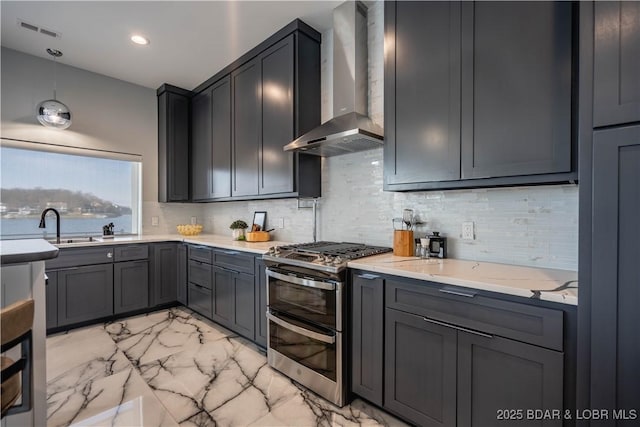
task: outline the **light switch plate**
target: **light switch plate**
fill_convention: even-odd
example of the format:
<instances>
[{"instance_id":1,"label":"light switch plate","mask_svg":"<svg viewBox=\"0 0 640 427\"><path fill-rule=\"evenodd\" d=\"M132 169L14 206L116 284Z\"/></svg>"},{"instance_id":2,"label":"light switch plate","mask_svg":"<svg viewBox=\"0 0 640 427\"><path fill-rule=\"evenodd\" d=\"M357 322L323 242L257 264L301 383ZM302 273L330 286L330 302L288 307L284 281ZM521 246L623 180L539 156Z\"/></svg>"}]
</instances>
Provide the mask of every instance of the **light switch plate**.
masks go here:
<instances>
[{"instance_id":1,"label":"light switch plate","mask_svg":"<svg viewBox=\"0 0 640 427\"><path fill-rule=\"evenodd\" d=\"M474 226L474 222L472 221L467 221L462 223L462 239L465 240L473 240L475 239Z\"/></svg>"},{"instance_id":2,"label":"light switch plate","mask_svg":"<svg viewBox=\"0 0 640 427\"><path fill-rule=\"evenodd\" d=\"M190 223L193 225L196 225L197 223L197 218L196 216L192 216L190 219Z\"/></svg>"},{"instance_id":3,"label":"light switch plate","mask_svg":"<svg viewBox=\"0 0 640 427\"><path fill-rule=\"evenodd\" d=\"M284 218L277 218L274 221L274 223L273 227L277 229L283 229L284 227Z\"/></svg>"},{"instance_id":4,"label":"light switch plate","mask_svg":"<svg viewBox=\"0 0 640 427\"><path fill-rule=\"evenodd\" d=\"M157 216L152 216L151 221L151 225L154 226L159 226L159 217Z\"/></svg>"}]
</instances>

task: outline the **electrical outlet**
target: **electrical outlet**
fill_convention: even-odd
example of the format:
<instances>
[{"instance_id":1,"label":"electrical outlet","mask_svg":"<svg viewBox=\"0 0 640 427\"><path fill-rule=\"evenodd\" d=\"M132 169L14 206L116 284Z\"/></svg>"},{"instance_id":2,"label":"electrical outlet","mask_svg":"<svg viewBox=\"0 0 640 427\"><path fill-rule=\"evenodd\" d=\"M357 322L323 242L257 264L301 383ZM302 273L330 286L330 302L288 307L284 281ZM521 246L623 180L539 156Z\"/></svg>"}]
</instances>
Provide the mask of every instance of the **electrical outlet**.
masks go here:
<instances>
[{"instance_id":1,"label":"electrical outlet","mask_svg":"<svg viewBox=\"0 0 640 427\"><path fill-rule=\"evenodd\" d=\"M193 225L196 225L197 223L197 218L196 216L192 216L190 219L190 223Z\"/></svg>"},{"instance_id":2,"label":"electrical outlet","mask_svg":"<svg viewBox=\"0 0 640 427\"><path fill-rule=\"evenodd\" d=\"M151 221L151 225L154 226L159 226L159 217L157 216L152 216Z\"/></svg>"},{"instance_id":3,"label":"electrical outlet","mask_svg":"<svg viewBox=\"0 0 640 427\"><path fill-rule=\"evenodd\" d=\"M274 218L274 223L273 227L277 229L284 229L284 218L276 218L275 220Z\"/></svg>"},{"instance_id":4,"label":"electrical outlet","mask_svg":"<svg viewBox=\"0 0 640 427\"><path fill-rule=\"evenodd\" d=\"M474 228L474 223L473 221L469 221L467 222L463 222L462 227L462 239L465 240L473 240L475 239Z\"/></svg>"}]
</instances>

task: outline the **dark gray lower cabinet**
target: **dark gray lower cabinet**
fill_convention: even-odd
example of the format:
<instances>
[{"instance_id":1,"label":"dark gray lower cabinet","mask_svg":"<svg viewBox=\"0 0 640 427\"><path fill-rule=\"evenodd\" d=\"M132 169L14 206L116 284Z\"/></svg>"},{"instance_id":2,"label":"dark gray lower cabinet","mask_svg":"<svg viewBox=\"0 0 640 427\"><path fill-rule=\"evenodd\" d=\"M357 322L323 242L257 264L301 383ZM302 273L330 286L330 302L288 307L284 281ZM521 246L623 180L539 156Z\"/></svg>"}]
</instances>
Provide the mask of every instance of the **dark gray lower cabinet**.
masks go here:
<instances>
[{"instance_id":1,"label":"dark gray lower cabinet","mask_svg":"<svg viewBox=\"0 0 640 427\"><path fill-rule=\"evenodd\" d=\"M563 415L563 353L499 337L487 337L458 331L458 385L457 426L480 427L510 423L499 418L500 411L521 409L525 412L523 420L517 420L516 425L529 426L562 426L562 419L552 420L526 420L526 410L557 409ZM516 420L505 418L512 423Z\"/></svg>"},{"instance_id":2,"label":"dark gray lower cabinet","mask_svg":"<svg viewBox=\"0 0 640 427\"><path fill-rule=\"evenodd\" d=\"M58 270L58 290L57 294L58 304L58 326L62 326L91 320L113 315L113 264L103 264Z\"/></svg>"},{"instance_id":3,"label":"dark gray lower cabinet","mask_svg":"<svg viewBox=\"0 0 640 427\"><path fill-rule=\"evenodd\" d=\"M191 283L188 284L188 306L196 312L209 318L212 318L212 293L210 289Z\"/></svg>"},{"instance_id":4,"label":"dark gray lower cabinet","mask_svg":"<svg viewBox=\"0 0 640 427\"><path fill-rule=\"evenodd\" d=\"M351 311L352 333L352 391L378 405L383 406L383 358L384 336L383 332L384 324L384 281L380 276L364 273L357 273L352 275L352 296Z\"/></svg>"},{"instance_id":5,"label":"dark gray lower cabinet","mask_svg":"<svg viewBox=\"0 0 640 427\"><path fill-rule=\"evenodd\" d=\"M152 245L152 251L153 255L152 262L153 281L152 292L152 305L159 305L176 301L177 295L177 283L178 279L177 266L177 243L161 243Z\"/></svg>"},{"instance_id":6,"label":"dark gray lower cabinet","mask_svg":"<svg viewBox=\"0 0 640 427\"><path fill-rule=\"evenodd\" d=\"M255 290L254 275L236 272L219 266L213 266L212 313L211 318L215 321L248 338L254 340L255 322Z\"/></svg>"},{"instance_id":7,"label":"dark gray lower cabinet","mask_svg":"<svg viewBox=\"0 0 640 427\"><path fill-rule=\"evenodd\" d=\"M58 326L57 294L58 286L57 277L57 271L46 271L47 278L46 285L46 328L49 329Z\"/></svg>"},{"instance_id":8,"label":"dark gray lower cabinet","mask_svg":"<svg viewBox=\"0 0 640 427\"><path fill-rule=\"evenodd\" d=\"M425 321L422 317L390 309L386 309L385 366L385 407L397 413L412 422L422 426L456 426L456 376L457 330Z\"/></svg>"},{"instance_id":9,"label":"dark gray lower cabinet","mask_svg":"<svg viewBox=\"0 0 640 427\"><path fill-rule=\"evenodd\" d=\"M178 271L177 294L177 301L186 306L188 302L187 298L188 290L187 253L187 244L178 244L177 249L177 267Z\"/></svg>"},{"instance_id":10,"label":"dark gray lower cabinet","mask_svg":"<svg viewBox=\"0 0 640 427\"><path fill-rule=\"evenodd\" d=\"M254 275L250 275L242 273L238 273L233 276L233 321L231 328L235 331L252 340L254 339L255 329L255 290Z\"/></svg>"},{"instance_id":11,"label":"dark gray lower cabinet","mask_svg":"<svg viewBox=\"0 0 640 427\"><path fill-rule=\"evenodd\" d=\"M255 342L263 347L267 347L268 323L266 318L267 304L267 283L265 270L266 266L260 258L256 259L255 276L256 287L255 292L255 304L256 308L255 319Z\"/></svg>"},{"instance_id":12,"label":"dark gray lower cabinet","mask_svg":"<svg viewBox=\"0 0 640 427\"><path fill-rule=\"evenodd\" d=\"M137 260L139 261L122 262L113 264L114 278L114 313L118 314L146 308L149 306L149 265L148 260Z\"/></svg>"},{"instance_id":13,"label":"dark gray lower cabinet","mask_svg":"<svg viewBox=\"0 0 640 427\"><path fill-rule=\"evenodd\" d=\"M212 311L211 318L222 325L230 328L233 322L233 277L235 272L220 267L214 266L212 272L213 283L212 292Z\"/></svg>"}]
</instances>

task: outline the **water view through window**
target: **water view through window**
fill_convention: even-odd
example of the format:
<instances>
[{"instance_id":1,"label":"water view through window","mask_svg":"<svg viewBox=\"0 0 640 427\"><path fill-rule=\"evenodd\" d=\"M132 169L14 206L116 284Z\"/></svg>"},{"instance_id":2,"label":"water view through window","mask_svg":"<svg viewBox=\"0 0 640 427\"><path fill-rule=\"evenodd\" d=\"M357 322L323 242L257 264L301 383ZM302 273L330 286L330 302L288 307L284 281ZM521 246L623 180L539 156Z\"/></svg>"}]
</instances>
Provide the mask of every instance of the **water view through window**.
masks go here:
<instances>
[{"instance_id":1,"label":"water view through window","mask_svg":"<svg viewBox=\"0 0 640 427\"><path fill-rule=\"evenodd\" d=\"M101 236L103 226L113 222L115 234L133 234L138 233L140 211L139 207L141 174L141 162L23 149L3 146L0 150L0 235L5 239L31 237L54 238L56 221L53 213L47 214L45 230L38 228L41 212L47 208L55 208L61 215L61 236Z\"/></svg>"}]
</instances>

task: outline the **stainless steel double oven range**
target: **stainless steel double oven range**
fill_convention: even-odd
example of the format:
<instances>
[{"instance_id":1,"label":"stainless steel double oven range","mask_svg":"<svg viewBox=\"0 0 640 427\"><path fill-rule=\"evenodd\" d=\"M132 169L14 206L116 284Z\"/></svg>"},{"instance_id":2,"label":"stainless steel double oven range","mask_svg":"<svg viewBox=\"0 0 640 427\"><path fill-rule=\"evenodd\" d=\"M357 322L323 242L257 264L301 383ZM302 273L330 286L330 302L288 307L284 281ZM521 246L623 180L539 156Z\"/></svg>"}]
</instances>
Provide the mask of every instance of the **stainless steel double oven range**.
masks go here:
<instances>
[{"instance_id":1,"label":"stainless steel double oven range","mask_svg":"<svg viewBox=\"0 0 640 427\"><path fill-rule=\"evenodd\" d=\"M346 329L345 307L347 295L346 288L346 267L349 260L390 251L392 249L351 243L316 242L271 248L263 257L267 266L266 271L268 292L267 296L268 341L267 354L268 364L336 405L344 406L346 397L346 375L345 371Z\"/></svg>"}]
</instances>

